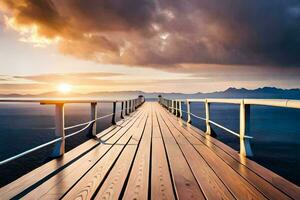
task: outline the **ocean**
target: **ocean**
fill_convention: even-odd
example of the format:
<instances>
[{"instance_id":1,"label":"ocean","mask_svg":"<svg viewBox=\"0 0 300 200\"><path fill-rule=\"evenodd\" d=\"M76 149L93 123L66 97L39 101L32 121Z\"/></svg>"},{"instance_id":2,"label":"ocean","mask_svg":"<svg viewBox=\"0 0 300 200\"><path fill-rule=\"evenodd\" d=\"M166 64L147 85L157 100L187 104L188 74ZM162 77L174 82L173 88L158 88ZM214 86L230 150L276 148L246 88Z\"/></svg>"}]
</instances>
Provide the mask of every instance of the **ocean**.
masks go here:
<instances>
[{"instance_id":1,"label":"ocean","mask_svg":"<svg viewBox=\"0 0 300 200\"><path fill-rule=\"evenodd\" d=\"M253 137L251 144L254 155L251 159L298 185L300 185L300 157L299 153L300 143L300 110L261 106L251 106L250 124L251 128L249 134ZM2 160L49 141L55 139L54 128L54 105L43 105L28 103L0 103L0 160ZM48 156L51 152L53 146L49 146L4 165L0 167L0 186L7 184L17 178L41 165L49 160ZM221 104L211 104L211 120L223 125L226 127L238 132L239 128L239 106L235 105ZM65 120L66 126L69 126L84 122L89 121L90 111L90 104L67 104L65 108ZM239 146L239 139L236 137L212 125L213 130L217 133L217 138L238 151ZM89 139L87 136L87 131L66 139L66 150L68 151ZM98 116L103 116L112 113L112 103L103 103L98 105ZM193 103L190 111L199 116L205 117L204 106L202 103ZM111 125L111 117L97 121L97 131L100 132ZM192 117L192 121L193 125L205 131L205 122ZM120 104L117 107L117 120L120 120ZM185 104L181 109L186 110ZM65 133L69 134L77 129ZM182 118L187 119L184 113Z\"/></svg>"}]
</instances>

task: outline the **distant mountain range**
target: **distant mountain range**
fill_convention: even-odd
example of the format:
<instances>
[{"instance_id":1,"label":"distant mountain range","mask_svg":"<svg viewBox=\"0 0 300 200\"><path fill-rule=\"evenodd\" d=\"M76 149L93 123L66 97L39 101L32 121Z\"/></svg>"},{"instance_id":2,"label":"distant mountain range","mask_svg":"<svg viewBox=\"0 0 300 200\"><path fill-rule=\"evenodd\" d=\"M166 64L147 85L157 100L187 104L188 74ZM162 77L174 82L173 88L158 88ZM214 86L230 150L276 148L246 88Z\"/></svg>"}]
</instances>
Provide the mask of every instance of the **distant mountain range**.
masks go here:
<instances>
[{"instance_id":1,"label":"distant mountain range","mask_svg":"<svg viewBox=\"0 0 300 200\"><path fill-rule=\"evenodd\" d=\"M62 95L61 93L56 92L52 92L44 93L36 95L24 94L26 95L18 94L0 94L1 98L59 98L88 98L111 99L115 99L134 98L138 96L138 95L142 95L150 99L157 98L158 95L161 95L167 98L255 98L288 99L300 99L300 89L284 89L272 87L266 87L254 89L253 90L242 88L239 89L231 87L224 91L213 92L209 93L202 93L200 92L191 94L177 93L166 93L154 92L132 91L127 91L105 92L96 92L84 94L72 93Z\"/></svg>"}]
</instances>

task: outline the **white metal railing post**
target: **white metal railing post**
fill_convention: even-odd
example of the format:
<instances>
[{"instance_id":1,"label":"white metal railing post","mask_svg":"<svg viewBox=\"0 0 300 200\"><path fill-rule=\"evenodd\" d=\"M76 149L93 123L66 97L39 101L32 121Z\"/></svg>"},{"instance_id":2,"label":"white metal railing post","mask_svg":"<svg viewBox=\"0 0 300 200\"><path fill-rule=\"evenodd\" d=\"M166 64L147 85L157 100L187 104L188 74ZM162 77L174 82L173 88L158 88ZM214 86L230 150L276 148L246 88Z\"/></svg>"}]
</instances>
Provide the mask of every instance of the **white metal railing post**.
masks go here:
<instances>
[{"instance_id":1,"label":"white metal railing post","mask_svg":"<svg viewBox=\"0 0 300 200\"><path fill-rule=\"evenodd\" d=\"M61 138L61 140L55 143L54 149L52 153L51 157L57 157L62 156L65 152L65 142L64 117L64 104L62 103L57 103L59 104L55 104L55 134L56 136Z\"/></svg>"},{"instance_id":2,"label":"white metal railing post","mask_svg":"<svg viewBox=\"0 0 300 200\"><path fill-rule=\"evenodd\" d=\"M135 112L136 108L136 99L134 99L133 102L133 109Z\"/></svg>"},{"instance_id":3,"label":"white metal railing post","mask_svg":"<svg viewBox=\"0 0 300 200\"><path fill-rule=\"evenodd\" d=\"M125 103L125 115L128 115L128 100L126 100Z\"/></svg>"},{"instance_id":4,"label":"white metal railing post","mask_svg":"<svg viewBox=\"0 0 300 200\"><path fill-rule=\"evenodd\" d=\"M250 105L244 103L244 100L241 100L240 107L240 155L245 156L253 156L252 150L250 144L249 138L245 138L245 135L249 133L250 114Z\"/></svg>"},{"instance_id":5,"label":"white metal railing post","mask_svg":"<svg viewBox=\"0 0 300 200\"><path fill-rule=\"evenodd\" d=\"M132 103L132 112L136 111L135 110L135 100L133 98Z\"/></svg>"},{"instance_id":6,"label":"white metal railing post","mask_svg":"<svg viewBox=\"0 0 300 200\"><path fill-rule=\"evenodd\" d=\"M175 102L176 101L172 100L172 106L171 110L172 108L171 113L174 114L174 110L175 112L174 107Z\"/></svg>"},{"instance_id":7,"label":"white metal railing post","mask_svg":"<svg viewBox=\"0 0 300 200\"><path fill-rule=\"evenodd\" d=\"M113 110L112 119L112 124L115 125L116 123L116 101L114 101L113 104L113 108L112 112Z\"/></svg>"},{"instance_id":8,"label":"white metal railing post","mask_svg":"<svg viewBox=\"0 0 300 200\"><path fill-rule=\"evenodd\" d=\"M131 112L130 107L131 109L131 102L132 101L128 100L128 116Z\"/></svg>"},{"instance_id":9,"label":"white metal railing post","mask_svg":"<svg viewBox=\"0 0 300 200\"><path fill-rule=\"evenodd\" d=\"M179 109L179 116L177 117L182 118L182 102L180 99L178 102L179 107L178 105Z\"/></svg>"},{"instance_id":10,"label":"white metal railing post","mask_svg":"<svg viewBox=\"0 0 300 200\"><path fill-rule=\"evenodd\" d=\"M134 112L134 100L130 100L132 101L132 112Z\"/></svg>"},{"instance_id":11,"label":"white metal railing post","mask_svg":"<svg viewBox=\"0 0 300 200\"><path fill-rule=\"evenodd\" d=\"M128 108L127 106L128 114L129 116L130 112L130 100L126 101L128 102Z\"/></svg>"},{"instance_id":12,"label":"white metal railing post","mask_svg":"<svg viewBox=\"0 0 300 200\"><path fill-rule=\"evenodd\" d=\"M188 100L186 100L187 110L187 122L190 123L191 123L191 114L190 116L191 112L190 105L190 101Z\"/></svg>"},{"instance_id":13,"label":"white metal railing post","mask_svg":"<svg viewBox=\"0 0 300 200\"><path fill-rule=\"evenodd\" d=\"M206 125L206 133L207 135L211 135L212 131L211 132L210 121L209 123L210 119L210 104L206 98L205 103L205 107L206 121L205 119Z\"/></svg>"},{"instance_id":14,"label":"white metal railing post","mask_svg":"<svg viewBox=\"0 0 300 200\"><path fill-rule=\"evenodd\" d=\"M121 104L121 117L120 115L121 119L124 119L124 101L122 101Z\"/></svg>"},{"instance_id":15,"label":"white metal railing post","mask_svg":"<svg viewBox=\"0 0 300 200\"><path fill-rule=\"evenodd\" d=\"M179 101L175 100L175 115L177 118L178 114L178 102Z\"/></svg>"},{"instance_id":16,"label":"white metal railing post","mask_svg":"<svg viewBox=\"0 0 300 200\"><path fill-rule=\"evenodd\" d=\"M91 121L94 120L96 120L97 116L97 104L96 102L92 102L91 105L91 115L90 117ZM93 137L96 136L97 133L96 132L97 128L96 130L96 121L94 121L91 125L91 130L90 128L91 132L90 133L92 134L89 134Z\"/></svg>"}]
</instances>

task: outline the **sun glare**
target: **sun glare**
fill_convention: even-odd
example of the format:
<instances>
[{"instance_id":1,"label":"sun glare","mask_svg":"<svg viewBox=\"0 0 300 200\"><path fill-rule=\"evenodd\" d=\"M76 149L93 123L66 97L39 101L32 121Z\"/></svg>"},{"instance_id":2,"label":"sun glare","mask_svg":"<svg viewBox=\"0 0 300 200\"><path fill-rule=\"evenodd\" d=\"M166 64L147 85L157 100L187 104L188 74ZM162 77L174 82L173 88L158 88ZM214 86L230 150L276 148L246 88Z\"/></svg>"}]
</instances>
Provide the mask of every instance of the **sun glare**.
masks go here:
<instances>
[{"instance_id":1,"label":"sun glare","mask_svg":"<svg viewBox=\"0 0 300 200\"><path fill-rule=\"evenodd\" d=\"M72 88L70 84L63 83L59 85L57 89L58 89L59 92L64 93L69 93L70 92Z\"/></svg>"}]
</instances>

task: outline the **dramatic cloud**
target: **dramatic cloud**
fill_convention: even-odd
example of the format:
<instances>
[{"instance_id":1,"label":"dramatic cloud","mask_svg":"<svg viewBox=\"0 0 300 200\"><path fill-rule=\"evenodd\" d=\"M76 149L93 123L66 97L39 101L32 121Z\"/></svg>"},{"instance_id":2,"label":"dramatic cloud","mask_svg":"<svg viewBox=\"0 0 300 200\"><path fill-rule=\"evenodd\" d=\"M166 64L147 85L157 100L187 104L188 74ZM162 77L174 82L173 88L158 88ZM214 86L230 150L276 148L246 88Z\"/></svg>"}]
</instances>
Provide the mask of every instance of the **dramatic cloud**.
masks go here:
<instances>
[{"instance_id":1,"label":"dramatic cloud","mask_svg":"<svg viewBox=\"0 0 300 200\"><path fill-rule=\"evenodd\" d=\"M140 90L144 89L149 91L155 91L162 86L171 88L173 84L175 84L179 81L191 84L193 82L198 82L202 78L187 77L181 76L183 77L171 78L165 79L161 77L154 77L150 79L140 78L137 83L137 79L133 79L125 74L116 73L98 72L91 72L87 73L76 73L54 74L46 74L28 75L18 76L0 75L0 95L3 94L17 93L22 94L37 94L47 92L57 91L57 88L63 83L72 85L72 89L74 89L75 93L86 93L100 91L118 91L137 90L136 86L138 85L138 89Z\"/></svg>"},{"instance_id":2,"label":"dramatic cloud","mask_svg":"<svg viewBox=\"0 0 300 200\"><path fill-rule=\"evenodd\" d=\"M56 43L62 53L73 55L82 59L91 60L102 63L113 63L131 65L141 65L154 67L158 65L173 68L183 63L188 64L212 64L270 66L300 66L300 4L298 0L275 0L269 1L253 0L249 1L237 0L132 0L27 0L1 0L0 5L7 25L21 33L21 41L33 43L38 46Z\"/></svg>"}]
</instances>

